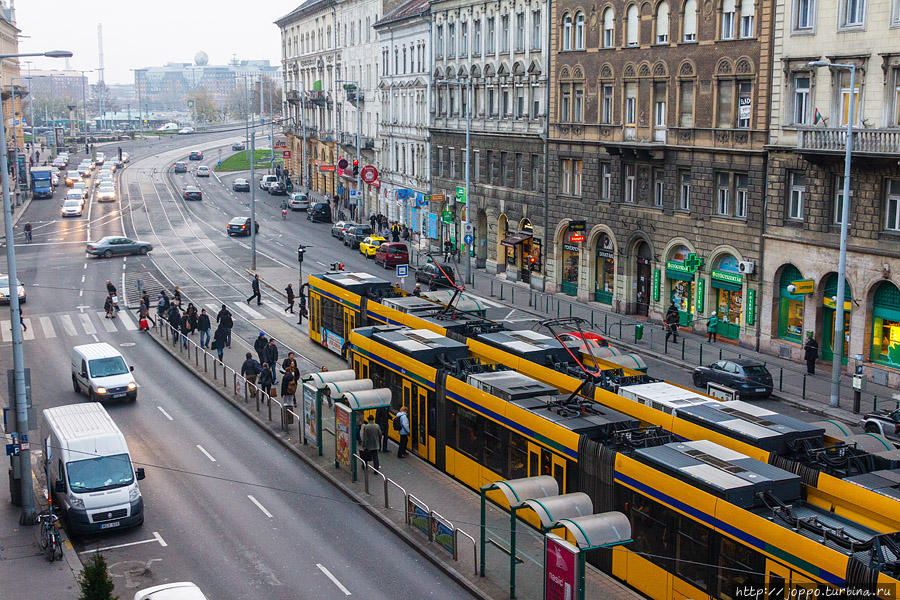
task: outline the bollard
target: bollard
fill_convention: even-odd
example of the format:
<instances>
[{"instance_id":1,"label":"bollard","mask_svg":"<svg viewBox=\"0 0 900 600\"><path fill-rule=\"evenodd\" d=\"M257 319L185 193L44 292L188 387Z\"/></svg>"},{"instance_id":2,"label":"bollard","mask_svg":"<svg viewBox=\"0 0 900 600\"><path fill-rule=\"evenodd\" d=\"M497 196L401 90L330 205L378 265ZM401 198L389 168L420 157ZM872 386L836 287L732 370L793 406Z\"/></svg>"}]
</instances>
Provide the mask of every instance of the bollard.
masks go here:
<instances>
[{"instance_id":1,"label":"bollard","mask_svg":"<svg viewBox=\"0 0 900 600\"><path fill-rule=\"evenodd\" d=\"M501 281L500 286L500 293L499 298L502 302L504 299L503 293L504 287Z\"/></svg>"},{"instance_id":2,"label":"bollard","mask_svg":"<svg viewBox=\"0 0 900 600\"><path fill-rule=\"evenodd\" d=\"M805 399L806 395L806 388L807 374L805 373L803 374L802 387L802 398Z\"/></svg>"},{"instance_id":3,"label":"bollard","mask_svg":"<svg viewBox=\"0 0 900 600\"><path fill-rule=\"evenodd\" d=\"M515 286L512 286L511 291L511 295L510 301L514 306L515 302L514 296L515 294Z\"/></svg>"},{"instance_id":4,"label":"bollard","mask_svg":"<svg viewBox=\"0 0 900 600\"><path fill-rule=\"evenodd\" d=\"M199 366L199 347L197 346L195 346L195 365L198 366Z\"/></svg>"},{"instance_id":5,"label":"bollard","mask_svg":"<svg viewBox=\"0 0 900 600\"><path fill-rule=\"evenodd\" d=\"M204 372L208 372L208 368L207 361L208 353L204 352Z\"/></svg>"},{"instance_id":6,"label":"bollard","mask_svg":"<svg viewBox=\"0 0 900 600\"><path fill-rule=\"evenodd\" d=\"M573 312L573 304L571 303L569 303L569 316L571 319Z\"/></svg>"},{"instance_id":7,"label":"bollard","mask_svg":"<svg viewBox=\"0 0 900 600\"><path fill-rule=\"evenodd\" d=\"M529 291L528 306L532 308L534 295L533 291Z\"/></svg>"},{"instance_id":8,"label":"bollard","mask_svg":"<svg viewBox=\"0 0 900 600\"><path fill-rule=\"evenodd\" d=\"M703 345L704 344L700 343L699 352L699 363L697 364L702 365L703 363Z\"/></svg>"},{"instance_id":9,"label":"bollard","mask_svg":"<svg viewBox=\"0 0 900 600\"><path fill-rule=\"evenodd\" d=\"M878 397L877 395L873 395L873 412L877 411L877 403Z\"/></svg>"},{"instance_id":10,"label":"bollard","mask_svg":"<svg viewBox=\"0 0 900 600\"><path fill-rule=\"evenodd\" d=\"M213 362L214 370L214 380L217 380L217 361L214 360Z\"/></svg>"},{"instance_id":11,"label":"bollard","mask_svg":"<svg viewBox=\"0 0 900 600\"><path fill-rule=\"evenodd\" d=\"M685 359L685 339L686 338L682 337L681 354L681 360L684 361Z\"/></svg>"},{"instance_id":12,"label":"bollard","mask_svg":"<svg viewBox=\"0 0 900 600\"><path fill-rule=\"evenodd\" d=\"M719 350L719 360L722 360L722 356L723 350L721 347Z\"/></svg>"},{"instance_id":13,"label":"bollard","mask_svg":"<svg viewBox=\"0 0 900 600\"><path fill-rule=\"evenodd\" d=\"M235 392L237 391L237 372L233 372L233 376L232 385L233 383L232 391Z\"/></svg>"},{"instance_id":14,"label":"bollard","mask_svg":"<svg viewBox=\"0 0 900 600\"><path fill-rule=\"evenodd\" d=\"M558 299L557 300L557 318L561 317L560 316L560 303Z\"/></svg>"},{"instance_id":15,"label":"bollard","mask_svg":"<svg viewBox=\"0 0 900 600\"><path fill-rule=\"evenodd\" d=\"M650 326L649 331L649 346L652 351L653 348L653 336L654 328Z\"/></svg>"},{"instance_id":16,"label":"bollard","mask_svg":"<svg viewBox=\"0 0 900 600\"><path fill-rule=\"evenodd\" d=\"M594 329L594 312L595 311L591 310L590 325L591 329Z\"/></svg>"},{"instance_id":17,"label":"bollard","mask_svg":"<svg viewBox=\"0 0 900 600\"><path fill-rule=\"evenodd\" d=\"M268 415L268 419L271 423L272 417L272 400L271 396L267 395L267 399Z\"/></svg>"},{"instance_id":18,"label":"bollard","mask_svg":"<svg viewBox=\"0 0 900 600\"><path fill-rule=\"evenodd\" d=\"M664 345L664 353L668 354L668 344L669 336L667 335L665 336Z\"/></svg>"},{"instance_id":19,"label":"bollard","mask_svg":"<svg viewBox=\"0 0 900 600\"><path fill-rule=\"evenodd\" d=\"M495 280L491 279L490 284L490 296L493 297L494 297L494 281Z\"/></svg>"},{"instance_id":20,"label":"bollard","mask_svg":"<svg viewBox=\"0 0 900 600\"><path fill-rule=\"evenodd\" d=\"M608 335L608 313L604 313L604 325L603 329L604 335Z\"/></svg>"},{"instance_id":21,"label":"bollard","mask_svg":"<svg viewBox=\"0 0 900 600\"><path fill-rule=\"evenodd\" d=\"M783 367L780 367L779 372L779 391L783 390Z\"/></svg>"}]
</instances>

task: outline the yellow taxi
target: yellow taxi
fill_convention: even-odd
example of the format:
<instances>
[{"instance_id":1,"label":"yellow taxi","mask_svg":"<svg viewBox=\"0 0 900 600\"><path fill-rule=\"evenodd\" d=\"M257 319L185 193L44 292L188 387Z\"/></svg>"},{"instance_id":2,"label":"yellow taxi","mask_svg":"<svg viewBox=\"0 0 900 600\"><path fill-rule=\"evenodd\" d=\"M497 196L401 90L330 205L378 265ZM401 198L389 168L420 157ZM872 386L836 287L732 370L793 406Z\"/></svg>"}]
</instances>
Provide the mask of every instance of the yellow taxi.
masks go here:
<instances>
[{"instance_id":1,"label":"yellow taxi","mask_svg":"<svg viewBox=\"0 0 900 600\"><path fill-rule=\"evenodd\" d=\"M378 236L370 236L365 238L359 245L360 252L367 258L374 258L377 248L383 243L387 241L384 237Z\"/></svg>"}]
</instances>

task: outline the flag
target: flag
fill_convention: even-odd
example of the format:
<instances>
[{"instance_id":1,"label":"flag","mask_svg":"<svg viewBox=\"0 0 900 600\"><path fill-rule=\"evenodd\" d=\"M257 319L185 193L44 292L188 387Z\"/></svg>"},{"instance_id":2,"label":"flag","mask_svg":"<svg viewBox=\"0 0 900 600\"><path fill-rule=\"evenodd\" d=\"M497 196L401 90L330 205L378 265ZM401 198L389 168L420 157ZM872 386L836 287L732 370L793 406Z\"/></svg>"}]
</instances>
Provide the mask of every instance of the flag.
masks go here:
<instances>
[{"instance_id":1,"label":"flag","mask_svg":"<svg viewBox=\"0 0 900 600\"><path fill-rule=\"evenodd\" d=\"M823 120L823 117L817 108L815 109L814 110L814 124L818 124L819 120Z\"/></svg>"}]
</instances>

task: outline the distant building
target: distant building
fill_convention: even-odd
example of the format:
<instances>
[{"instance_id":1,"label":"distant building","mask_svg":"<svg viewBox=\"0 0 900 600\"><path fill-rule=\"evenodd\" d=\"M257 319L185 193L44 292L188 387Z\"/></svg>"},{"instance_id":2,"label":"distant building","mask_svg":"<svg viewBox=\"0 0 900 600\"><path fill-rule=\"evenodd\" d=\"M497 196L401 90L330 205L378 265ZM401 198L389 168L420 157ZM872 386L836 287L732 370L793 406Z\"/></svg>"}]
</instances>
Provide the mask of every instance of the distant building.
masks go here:
<instances>
[{"instance_id":1,"label":"distant building","mask_svg":"<svg viewBox=\"0 0 900 600\"><path fill-rule=\"evenodd\" d=\"M5 122L9 123L14 116L21 121L21 98L27 91L24 85L25 81L20 81L20 62L16 60L5 60L0 63L0 77L2 77L2 89L0 93L2 97L2 109ZM0 54L18 54L18 37L21 32L16 26L14 11L7 0L0 0ZM13 130L7 130L7 144L23 146L23 129L21 123ZM15 96L11 93L14 89Z\"/></svg>"},{"instance_id":2,"label":"distant building","mask_svg":"<svg viewBox=\"0 0 900 600\"><path fill-rule=\"evenodd\" d=\"M84 96L89 94L89 85L86 77L82 71L72 70L45 70L31 69L30 74L31 79L29 86L31 92L35 98L46 98L51 97L62 98L80 105Z\"/></svg>"}]
</instances>

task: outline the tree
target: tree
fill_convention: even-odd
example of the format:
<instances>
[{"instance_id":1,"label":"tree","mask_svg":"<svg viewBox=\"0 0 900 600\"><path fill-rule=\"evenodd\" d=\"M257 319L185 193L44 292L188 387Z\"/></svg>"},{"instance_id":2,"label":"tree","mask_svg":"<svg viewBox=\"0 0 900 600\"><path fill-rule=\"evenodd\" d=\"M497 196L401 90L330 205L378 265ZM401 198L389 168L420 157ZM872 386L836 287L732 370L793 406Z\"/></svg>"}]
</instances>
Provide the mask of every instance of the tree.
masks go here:
<instances>
[{"instance_id":1,"label":"tree","mask_svg":"<svg viewBox=\"0 0 900 600\"><path fill-rule=\"evenodd\" d=\"M25 98L23 110L27 120L31 115L31 102L34 103L33 111L35 124L45 125L59 119L69 119L69 114L68 105L77 105L76 113L77 117L81 119L81 103L69 98L58 96L46 96L34 98L30 95Z\"/></svg>"},{"instance_id":2,"label":"tree","mask_svg":"<svg viewBox=\"0 0 900 600\"><path fill-rule=\"evenodd\" d=\"M281 88L275 80L269 77L263 76L262 79L263 104L263 114L281 114L282 93ZM260 82L258 80L251 82L251 92L252 98L251 109L254 114L259 114L260 110Z\"/></svg>"},{"instance_id":3,"label":"tree","mask_svg":"<svg viewBox=\"0 0 900 600\"><path fill-rule=\"evenodd\" d=\"M106 113L118 111L119 107L118 103L114 98L110 89L103 81L101 81L91 86L91 95L89 101L89 114L99 115L101 111L101 101L102 103L102 111Z\"/></svg>"},{"instance_id":4,"label":"tree","mask_svg":"<svg viewBox=\"0 0 900 600\"><path fill-rule=\"evenodd\" d=\"M118 596L112 595L114 586L108 571L107 565L105 560L99 552L95 552L85 565L82 573L79 577L79 584L81 588L81 595L79 600L118 600Z\"/></svg>"},{"instance_id":5,"label":"tree","mask_svg":"<svg viewBox=\"0 0 900 600\"><path fill-rule=\"evenodd\" d=\"M220 112L216 104L205 87L199 85L186 96L186 105L198 122L213 122L219 120Z\"/></svg>"}]
</instances>

